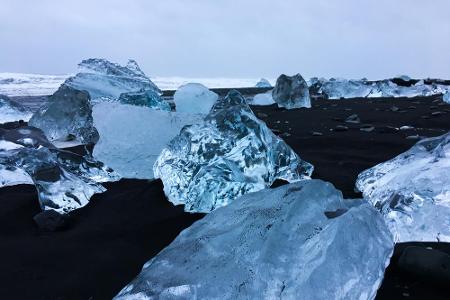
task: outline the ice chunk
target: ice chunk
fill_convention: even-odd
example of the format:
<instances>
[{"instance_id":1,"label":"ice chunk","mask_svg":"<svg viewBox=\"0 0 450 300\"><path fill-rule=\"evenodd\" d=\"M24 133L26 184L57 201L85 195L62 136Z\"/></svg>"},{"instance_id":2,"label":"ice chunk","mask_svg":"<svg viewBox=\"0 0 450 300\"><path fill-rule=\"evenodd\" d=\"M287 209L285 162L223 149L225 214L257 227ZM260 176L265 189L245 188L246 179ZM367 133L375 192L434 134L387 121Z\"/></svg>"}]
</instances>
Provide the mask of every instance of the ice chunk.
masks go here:
<instances>
[{"instance_id":1,"label":"ice chunk","mask_svg":"<svg viewBox=\"0 0 450 300\"><path fill-rule=\"evenodd\" d=\"M161 153L154 166L154 173L156 178L161 178L164 184L164 190L169 200L175 204L185 204L185 211L196 212L209 212L217 208L228 204L241 195L267 188L277 179L281 179L291 182L307 178L311 175L313 169L312 165L302 160L298 156L284 141L273 134L263 121L258 120L243 98L237 91L233 90L224 98L218 100L204 120L193 125L184 127L179 135L175 137Z\"/></svg>"},{"instance_id":2,"label":"ice chunk","mask_svg":"<svg viewBox=\"0 0 450 300\"><path fill-rule=\"evenodd\" d=\"M441 241L450 242L450 132L442 136L426 139L419 142L409 150L386 162L380 164L359 174L356 186L363 194L365 199L379 209L384 216L398 242L417 241Z\"/></svg>"},{"instance_id":3,"label":"ice chunk","mask_svg":"<svg viewBox=\"0 0 450 300\"><path fill-rule=\"evenodd\" d=\"M180 112L195 113L202 113L207 114L218 98L217 94L211 91L203 85L198 83L189 83L182 86L175 92L174 96L174 100L176 107L176 111Z\"/></svg>"},{"instance_id":4,"label":"ice chunk","mask_svg":"<svg viewBox=\"0 0 450 300\"><path fill-rule=\"evenodd\" d=\"M256 85L257 88L271 88L272 86L270 82L266 79L265 78L261 78L259 82Z\"/></svg>"},{"instance_id":5,"label":"ice chunk","mask_svg":"<svg viewBox=\"0 0 450 300\"><path fill-rule=\"evenodd\" d=\"M443 97L443 101L450 104L450 89L444 93Z\"/></svg>"},{"instance_id":6,"label":"ice chunk","mask_svg":"<svg viewBox=\"0 0 450 300\"><path fill-rule=\"evenodd\" d=\"M163 99L162 98L159 93L154 90L141 90L143 91L125 93L121 94L118 101L123 104L127 104L139 106L145 106L158 110L172 111L171 110L170 104Z\"/></svg>"},{"instance_id":7,"label":"ice chunk","mask_svg":"<svg viewBox=\"0 0 450 300\"><path fill-rule=\"evenodd\" d=\"M380 214L368 204L358 200L344 200L341 193L330 184L317 180L308 180L243 196L227 206L214 211L185 230L167 247L145 264L140 274L114 298L118 299L266 299L353 299L374 299L393 250L392 237Z\"/></svg>"},{"instance_id":8,"label":"ice chunk","mask_svg":"<svg viewBox=\"0 0 450 300\"><path fill-rule=\"evenodd\" d=\"M300 74L297 74L293 76L289 76L282 74L277 79L275 87L272 92L273 100L277 103L279 107L283 107L288 109L299 108L303 107L310 108L311 104L309 90L308 86L306 82Z\"/></svg>"},{"instance_id":9,"label":"ice chunk","mask_svg":"<svg viewBox=\"0 0 450 300\"><path fill-rule=\"evenodd\" d=\"M130 178L150 179L154 178L153 171L153 165L156 159L168 142L179 133L182 127L188 124L192 124L201 121L204 115L159 111L145 107L141 107L116 103L104 103L96 104L93 109L94 126L98 129L100 137L98 143L94 146L93 156L111 167L123 177Z\"/></svg>"},{"instance_id":10,"label":"ice chunk","mask_svg":"<svg viewBox=\"0 0 450 300\"><path fill-rule=\"evenodd\" d=\"M93 127L92 110L89 94L84 91L80 91L63 84L53 95L48 98L48 102L41 107L32 117L29 122L30 125L41 129L50 141L65 141L76 140L83 144L95 143L98 139L98 131Z\"/></svg>"},{"instance_id":11,"label":"ice chunk","mask_svg":"<svg viewBox=\"0 0 450 300\"><path fill-rule=\"evenodd\" d=\"M27 121L31 118L32 114L33 113L21 105L13 101L8 97L4 95L0 95L0 124L3 123L18 121L20 120Z\"/></svg>"},{"instance_id":12,"label":"ice chunk","mask_svg":"<svg viewBox=\"0 0 450 300\"><path fill-rule=\"evenodd\" d=\"M80 72L77 75L66 80L65 84L79 90L85 90L90 94L92 101L96 102L104 100L111 101L117 100L122 93L133 92L137 92L143 90L152 90L158 93L161 92L157 87L141 70L135 61L130 60L126 66L121 66L115 63L110 62L104 59L88 59L82 61L79 65Z\"/></svg>"},{"instance_id":13,"label":"ice chunk","mask_svg":"<svg viewBox=\"0 0 450 300\"><path fill-rule=\"evenodd\" d=\"M255 95L250 103L250 105L259 105L257 106L271 105L275 103L272 96L272 91L270 91L266 93L262 93Z\"/></svg>"},{"instance_id":14,"label":"ice chunk","mask_svg":"<svg viewBox=\"0 0 450 300\"><path fill-rule=\"evenodd\" d=\"M104 192L105 188L97 182L117 180L117 175L110 169L106 167L100 162L94 160L89 156L83 156L67 151L57 149L46 139L42 131L33 127L19 125L12 128L0 128L0 187L8 185L33 183L36 187L42 210L53 209L63 214L86 205L93 194Z\"/></svg>"}]
</instances>

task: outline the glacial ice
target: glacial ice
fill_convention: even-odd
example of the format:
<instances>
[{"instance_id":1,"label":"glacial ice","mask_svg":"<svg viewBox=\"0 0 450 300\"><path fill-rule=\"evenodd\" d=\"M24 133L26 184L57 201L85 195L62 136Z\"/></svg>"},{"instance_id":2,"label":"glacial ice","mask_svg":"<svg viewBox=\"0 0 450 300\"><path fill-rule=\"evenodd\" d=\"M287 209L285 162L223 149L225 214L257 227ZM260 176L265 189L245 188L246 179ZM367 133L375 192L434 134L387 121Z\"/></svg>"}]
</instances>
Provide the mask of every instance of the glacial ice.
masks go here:
<instances>
[{"instance_id":1,"label":"glacial ice","mask_svg":"<svg viewBox=\"0 0 450 300\"><path fill-rule=\"evenodd\" d=\"M297 74L293 76L288 76L283 74L278 77L275 87L272 92L273 100L277 103L279 107L283 107L289 109L299 108L304 107L309 108L311 107L311 103L308 85L301 75Z\"/></svg>"},{"instance_id":2,"label":"glacial ice","mask_svg":"<svg viewBox=\"0 0 450 300\"><path fill-rule=\"evenodd\" d=\"M29 121L29 125L39 128L43 131L49 140L53 142L58 141L66 141L75 140L83 144L95 143L98 139L98 131L93 127L92 110L89 94L84 91L80 91L64 84L52 95L48 98L48 102L41 107L32 117Z\"/></svg>"},{"instance_id":3,"label":"glacial ice","mask_svg":"<svg viewBox=\"0 0 450 300\"><path fill-rule=\"evenodd\" d=\"M141 90L143 91L123 93L119 97L118 102L123 104L127 104L139 106L144 106L152 108L156 110L160 110L171 111L170 104L161 97L160 93L153 90Z\"/></svg>"},{"instance_id":4,"label":"glacial ice","mask_svg":"<svg viewBox=\"0 0 450 300\"><path fill-rule=\"evenodd\" d=\"M242 196L226 207L220 208L206 216L181 233L172 243L144 265L142 272L116 296L115 300L138 299L366 299L374 299L383 277L385 269L389 263L393 248L392 236L379 213L369 204L359 200L344 200L341 193L330 184L319 180L306 180L299 182Z\"/></svg>"},{"instance_id":5,"label":"glacial ice","mask_svg":"<svg viewBox=\"0 0 450 300\"><path fill-rule=\"evenodd\" d=\"M30 119L32 115L31 111L30 111L18 103L15 102L5 95L0 95L0 124L3 123L12 122L22 120L26 122Z\"/></svg>"},{"instance_id":6,"label":"glacial ice","mask_svg":"<svg viewBox=\"0 0 450 300\"><path fill-rule=\"evenodd\" d=\"M198 83L189 83L178 88L174 95L174 100L176 107L176 112L197 113L202 113L207 114L218 98L217 94L211 91L203 85Z\"/></svg>"},{"instance_id":7,"label":"glacial ice","mask_svg":"<svg viewBox=\"0 0 450 300\"><path fill-rule=\"evenodd\" d=\"M252 105L262 106L267 105L271 105L275 103L272 96L272 91L268 91L270 92L262 93L255 95L249 104Z\"/></svg>"},{"instance_id":8,"label":"glacial ice","mask_svg":"<svg viewBox=\"0 0 450 300\"><path fill-rule=\"evenodd\" d=\"M302 160L298 156L284 141L273 134L263 121L256 117L240 93L232 89L226 97L218 100L204 120L189 126L185 126L177 136L163 149L154 166L154 173L156 178L162 178L165 194L173 204L185 204L185 210L191 212L209 212L217 208L228 204L241 195L267 188L277 179L281 179L291 182L307 178L311 175L313 169L312 165Z\"/></svg>"},{"instance_id":9,"label":"glacial ice","mask_svg":"<svg viewBox=\"0 0 450 300\"><path fill-rule=\"evenodd\" d=\"M43 210L53 209L61 213L66 213L86 205L93 194L104 192L105 188L98 182L112 181L118 179L115 173L101 163L88 156L83 156L67 151L57 149L48 141L42 131L34 127L18 125L10 128L0 128L0 187L19 184L34 184L37 190L40 205Z\"/></svg>"},{"instance_id":10,"label":"glacial ice","mask_svg":"<svg viewBox=\"0 0 450 300\"><path fill-rule=\"evenodd\" d=\"M444 93L443 96L443 101L450 104L450 89Z\"/></svg>"},{"instance_id":11,"label":"glacial ice","mask_svg":"<svg viewBox=\"0 0 450 300\"><path fill-rule=\"evenodd\" d=\"M437 137L425 139L419 142L409 150L386 162L380 164L359 174L356 186L370 203L380 210L387 222L397 241L401 242L414 241L439 241L450 242L450 133Z\"/></svg>"},{"instance_id":12,"label":"glacial ice","mask_svg":"<svg viewBox=\"0 0 450 300\"><path fill-rule=\"evenodd\" d=\"M94 124L99 133L100 138L94 148L93 153L94 158L103 162L112 168L124 178L154 179L153 166L156 159L168 142L179 133L182 127L186 125L196 123L202 120L203 115L163 111L159 111L146 107L141 107L116 103L103 102L95 105L93 109L93 114Z\"/></svg>"},{"instance_id":13,"label":"glacial ice","mask_svg":"<svg viewBox=\"0 0 450 300\"><path fill-rule=\"evenodd\" d=\"M82 61L79 65L79 73L74 76L67 79L65 84L79 90L87 91L90 95L93 102L104 101L114 101L118 99L122 93L133 92L137 92L143 90L152 90L158 93L161 91L158 88L141 70L135 61L130 60L126 66L121 66L115 63L110 62L104 59L88 59Z\"/></svg>"},{"instance_id":14,"label":"glacial ice","mask_svg":"<svg viewBox=\"0 0 450 300\"><path fill-rule=\"evenodd\" d=\"M255 87L260 88L271 88L272 86L270 82L266 79L265 78L261 78L259 82L257 83Z\"/></svg>"}]
</instances>

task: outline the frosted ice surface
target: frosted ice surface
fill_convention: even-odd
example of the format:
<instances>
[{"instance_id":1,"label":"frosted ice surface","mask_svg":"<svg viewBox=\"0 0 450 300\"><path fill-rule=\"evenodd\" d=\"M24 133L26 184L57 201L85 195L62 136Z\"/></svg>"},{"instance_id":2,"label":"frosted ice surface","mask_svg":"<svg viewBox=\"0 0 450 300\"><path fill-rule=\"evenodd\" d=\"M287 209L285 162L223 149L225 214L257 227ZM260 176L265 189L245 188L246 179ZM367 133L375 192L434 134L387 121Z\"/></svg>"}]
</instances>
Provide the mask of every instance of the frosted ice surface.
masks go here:
<instances>
[{"instance_id":1,"label":"frosted ice surface","mask_svg":"<svg viewBox=\"0 0 450 300\"><path fill-rule=\"evenodd\" d=\"M217 94L211 91L203 85L198 83L189 83L178 88L174 95L174 100L176 107L176 111L180 112L195 113L202 113L207 114L218 98Z\"/></svg>"},{"instance_id":2,"label":"frosted ice surface","mask_svg":"<svg viewBox=\"0 0 450 300\"><path fill-rule=\"evenodd\" d=\"M260 106L267 105L271 105L275 103L272 96L272 91L270 91L266 93L261 93L254 96L252 100L249 104L252 105L256 105Z\"/></svg>"},{"instance_id":3,"label":"frosted ice surface","mask_svg":"<svg viewBox=\"0 0 450 300\"><path fill-rule=\"evenodd\" d=\"M217 208L228 204L241 195L267 188L277 179L281 179L291 182L307 178L311 175L313 169L312 165L302 160L284 141L273 134L263 121L258 119L247 104L241 94L234 90L224 98L219 99L210 112L203 121L183 128L180 133L163 149L154 166L154 173L156 178L161 178L164 184L164 190L169 200L176 205L184 203L186 211L195 212L209 212Z\"/></svg>"},{"instance_id":4,"label":"frosted ice surface","mask_svg":"<svg viewBox=\"0 0 450 300\"><path fill-rule=\"evenodd\" d=\"M15 102L5 95L0 95L0 123L12 122L22 120L26 122L30 119L32 115L31 111L30 111L18 103Z\"/></svg>"},{"instance_id":5,"label":"frosted ice surface","mask_svg":"<svg viewBox=\"0 0 450 300\"><path fill-rule=\"evenodd\" d=\"M53 95L48 98L48 102L41 107L32 117L29 122L30 125L41 129L50 141L66 141L75 140L83 144L95 143L98 139L98 131L93 127L92 109L88 92L77 90L63 84Z\"/></svg>"},{"instance_id":6,"label":"frosted ice surface","mask_svg":"<svg viewBox=\"0 0 450 300\"><path fill-rule=\"evenodd\" d=\"M272 86L270 82L266 79L265 78L261 78L259 82L256 85L257 88L271 88Z\"/></svg>"},{"instance_id":7,"label":"frosted ice surface","mask_svg":"<svg viewBox=\"0 0 450 300\"><path fill-rule=\"evenodd\" d=\"M103 102L95 105L93 109L94 124L98 131L100 136L98 143L94 146L93 156L108 165L125 178L153 179L153 165L156 159L168 142L179 133L183 126L201 121L204 115L173 112L159 111L146 107L141 107L116 103L111 103Z\"/></svg>"},{"instance_id":8,"label":"frosted ice surface","mask_svg":"<svg viewBox=\"0 0 450 300\"><path fill-rule=\"evenodd\" d=\"M288 76L283 74L278 77L275 87L272 92L273 100L277 103L279 107L283 107L289 109L299 108L304 107L309 108L311 107L311 103L308 85L301 75L297 74L293 76Z\"/></svg>"},{"instance_id":9,"label":"frosted ice surface","mask_svg":"<svg viewBox=\"0 0 450 300\"><path fill-rule=\"evenodd\" d=\"M125 66L121 66L115 63L110 62L104 59L88 59L82 61L79 65L80 72L73 77L71 77L65 81L65 84L79 90L83 90L88 91L93 102L106 100L107 101L116 101L122 93L133 92L137 92L143 90L153 90L159 93L160 91L156 85L142 72L135 61L131 61Z\"/></svg>"},{"instance_id":10,"label":"frosted ice surface","mask_svg":"<svg viewBox=\"0 0 450 300\"><path fill-rule=\"evenodd\" d=\"M230 204L209 214L184 231L167 247L145 264L140 274L116 296L116 300L135 299L299 299L374 299L393 251L393 238L380 214L370 204L357 200L344 200L341 193L330 184L319 180L305 180L300 182L245 195Z\"/></svg>"},{"instance_id":11,"label":"frosted ice surface","mask_svg":"<svg viewBox=\"0 0 450 300\"><path fill-rule=\"evenodd\" d=\"M398 242L417 241L441 241L450 242L450 132L442 136L426 139L419 142L409 150L386 162L380 164L359 174L356 185L368 201L381 211Z\"/></svg>"},{"instance_id":12,"label":"frosted ice surface","mask_svg":"<svg viewBox=\"0 0 450 300\"><path fill-rule=\"evenodd\" d=\"M43 210L53 209L61 213L66 213L86 205L93 194L104 192L105 188L98 182L117 180L118 178L112 170L88 156L83 156L67 151L57 149L48 141L42 131L36 128L27 126L21 127L17 126L12 128L0 128L0 187L9 185L22 184L35 184L37 191L40 205Z\"/></svg>"},{"instance_id":13,"label":"frosted ice surface","mask_svg":"<svg viewBox=\"0 0 450 300\"><path fill-rule=\"evenodd\" d=\"M136 92L130 92L121 94L118 101L123 104L127 104L139 106L146 106L152 108L156 110L160 110L171 111L170 104L161 97L160 93L154 90L144 90Z\"/></svg>"}]
</instances>

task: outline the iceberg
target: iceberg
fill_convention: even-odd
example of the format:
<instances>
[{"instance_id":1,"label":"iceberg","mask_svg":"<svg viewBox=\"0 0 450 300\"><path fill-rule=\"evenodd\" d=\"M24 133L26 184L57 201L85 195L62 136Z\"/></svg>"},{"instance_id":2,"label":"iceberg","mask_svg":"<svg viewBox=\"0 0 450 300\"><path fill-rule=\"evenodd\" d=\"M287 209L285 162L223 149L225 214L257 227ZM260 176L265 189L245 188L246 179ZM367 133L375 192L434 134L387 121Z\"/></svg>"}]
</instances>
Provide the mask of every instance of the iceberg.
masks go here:
<instances>
[{"instance_id":1,"label":"iceberg","mask_svg":"<svg viewBox=\"0 0 450 300\"><path fill-rule=\"evenodd\" d=\"M307 180L242 196L226 207L220 208L195 223L183 232L167 247L145 264L140 274L113 299L119 300L136 299L350 299L374 299L393 251L393 238L380 214L369 204L359 200L344 200L341 193L330 184L319 180Z\"/></svg>"},{"instance_id":2,"label":"iceberg","mask_svg":"<svg viewBox=\"0 0 450 300\"><path fill-rule=\"evenodd\" d=\"M450 133L437 137L425 139L419 142L409 150L386 162L380 164L359 174L356 184L357 189L361 191L365 199L380 210L398 242L419 241L439 241L450 242Z\"/></svg>"},{"instance_id":3,"label":"iceberg","mask_svg":"<svg viewBox=\"0 0 450 300\"><path fill-rule=\"evenodd\" d=\"M115 101L119 98L121 94L129 92L138 92L144 90L152 90L159 94L161 92L158 88L142 71L134 60L130 60L126 66L122 66L118 64L110 62L104 59L88 59L82 61L79 65L79 73L74 76L67 79L64 83L74 89L88 91L93 102L104 101Z\"/></svg>"},{"instance_id":4,"label":"iceberg","mask_svg":"<svg viewBox=\"0 0 450 300\"><path fill-rule=\"evenodd\" d=\"M267 105L271 105L275 103L274 99L273 101L272 92L270 91L266 93L262 93L255 95L249 104L252 105L262 106Z\"/></svg>"},{"instance_id":5,"label":"iceberg","mask_svg":"<svg viewBox=\"0 0 450 300\"><path fill-rule=\"evenodd\" d=\"M118 102L123 104L127 104L139 106L144 106L152 108L158 110L171 111L170 104L163 99L159 93L154 90L140 90L142 91L124 93L119 96Z\"/></svg>"},{"instance_id":6,"label":"iceberg","mask_svg":"<svg viewBox=\"0 0 450 300\"><path fill-rule=\"evenodd\" d=\"M98 133L93 125L92 112L92 107L90 103L90 98L87 92L77 90L64 84L53 95L48 98L48 102L41 107L32 117L29 121L29 125L35 127L40 128L51 142L64 142L74 140L82 144L89 144L97 142L98 138Z\"/></svg>"},{"instance_id":7,"label":"iceberg","mask_svg":"<svg viewBox=\"0 0 450 300\"><path fill-rule=\"evenodd\" d=\"M280 179L291 182L309 178L313 170L313 166L302 160L284 141L273 134L263 121L259 120L254 114L240 93L232 89L226 97L218 100L204 120L189 126L185 126L177 136L163 149L154 166L155 178L162 178L165 194L173 204L185 204L185 210L191 212L209 212L219 207L227 205L235 199L244 194L257 191L271 186L276 179Z\"/></svg>"},{"instance_id":8,"label":"iceberg","mask_svg":"<svg viewBox=\"0 0 450 300\"><path fill-rule=\"evenodd\" d=\"M279 107L283 107L287 109L291 109L304 107L309 108L311 107L311 103L309 90L308 86L306 82L300 74L297 74L293 76L288 76L283 74L278 77L275 87L272 92L273 100L277 103Z\"/></svg>"},{"instance_id":9,"label":"iceberg","mask_svg":"<svg viewBox=\"0 0 450 300\"><path fill-rule=\"evenodd\" d=\"M34 184L37 190L40 205L43 210L51 209L61 213L66 213L86 205L93 194L103 192L107 190L98 182L113 181L118 179L116 174L102 163L87 155L83 156L67 151L57 149L47 139L42 131L34 127L18 125L11 128L0 128L0 187L18 184Z\"/></svg>"},{"instance_id":10,"label":"iceberg","mask_svg":"<svg viewBox=\"0 0 450 300\"><path fill-rule=\"evenodd\" d=\"M218 98L217 94L211 91L203 85L198 83L188 83L178 88L174 95L174 100L176 108L176 111L180 112L195 113L202 113L207 114Z\"/></svg>"},{"instance_id":11,"label":"iceberg","mask_svg":"<svg viewBox=\"0 0 450 300\"><path fill-rule=\"evenodd\" d=\"M259 82L257 83L255 87L260 88L272 88L272 86L270 82L266 79L265 78L261 78Z\"/></svg>"},{"instance_id":12,"label":"iceberg","mask_svg":"<svg viewBox=\"0 0 450 300\"><path fill-rule=\"evenodd\" d=\"M100 138L94 148L93 153L94 158L105 163L113 169L124 178L153 179L153 165L156 159L168 142L179 133L183 126L190 124L196 123L202 120L203 115L174 112L162 111L155 110L148 107L142 107L117 103L104 102L95 105L93 109L93 114L94 124L99 132Z\"/></svg>"},{"instance_id":13,"label":"iceberg","mask_svg":"<svg viewBox=\"0 0 450 300\"><path fill-rule=\"evenodd\" d=\"M30 111L18 103L15 102L5 95L0 95L0 124L3 123L12 122L21 120L26 122L30 119L32 115L31 111Z\"/></svg>"}]
</instances>

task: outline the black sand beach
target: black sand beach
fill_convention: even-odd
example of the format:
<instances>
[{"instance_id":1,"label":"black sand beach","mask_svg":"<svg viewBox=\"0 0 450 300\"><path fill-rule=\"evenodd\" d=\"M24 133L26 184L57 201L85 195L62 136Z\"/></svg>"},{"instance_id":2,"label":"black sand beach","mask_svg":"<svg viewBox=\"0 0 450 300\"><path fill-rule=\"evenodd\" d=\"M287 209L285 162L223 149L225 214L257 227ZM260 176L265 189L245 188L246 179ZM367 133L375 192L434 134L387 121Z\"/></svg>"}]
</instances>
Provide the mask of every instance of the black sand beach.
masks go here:
<instances>
[{"instance_id":1,"label":"black sand beach","mask_svg":"<svg viewBox=\"0 0 450 300\"><path fill-rule=\"evenodd\" d=\"M32 218L40 211L34 187L22 185L0 189L0 299L110 299L138 274L143 264L166 246L182 230L203 216L184 213L182 207L175 207L165 199L161 181L123 180L107 184L108 191L93 197L87 206L72 213L66 229L56 232L39 231ZM440 135L450 131L450 105L443 103L440 96L409 99L391 99L314 100L312 109L284 110L275 106L253 107L254 112L289 144L303 158L315 166L313 177L331 182L349 198L361 197L354 189L355 177L362 171L376 164L387 160L405 151L417 142L417 137L428 137ZM418 274L406 271L397 263L401 254L408 245L399 243L376 299L450 299L450 285L429 281L430 273ZM420 248L432 247L450 255L450 243L415 243ZM355 113L360 119L360 123L348 123L343 120ZM402 126L413 126L412 130L396 130Z\"/></svg>"}]
</instances>

